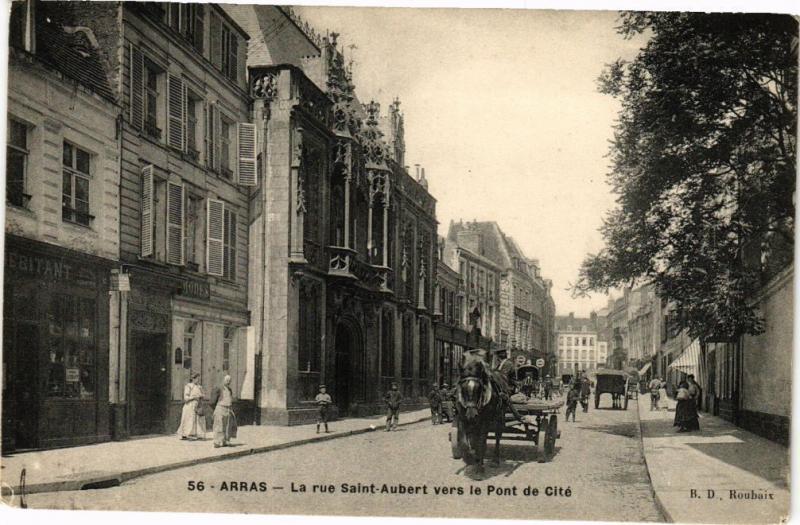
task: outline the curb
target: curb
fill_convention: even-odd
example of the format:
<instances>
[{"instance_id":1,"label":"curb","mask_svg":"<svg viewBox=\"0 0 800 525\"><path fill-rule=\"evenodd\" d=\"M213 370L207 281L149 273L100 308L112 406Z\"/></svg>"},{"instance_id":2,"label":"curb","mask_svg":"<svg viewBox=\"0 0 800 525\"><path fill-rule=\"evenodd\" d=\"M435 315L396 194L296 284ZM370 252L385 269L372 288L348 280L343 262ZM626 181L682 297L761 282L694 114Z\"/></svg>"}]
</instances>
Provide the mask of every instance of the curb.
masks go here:
<instances>
[{"instance_id":1,"label":"curb","mask_svg":"<svg viewBox=\"0 0 800 525\"><path fill-rule=\"evenodd\" d=\"M644 462L650 488L657 509L662 515L665 522L672 523L676 523L669 512L653 486L648 462L644 451L643 438L643 424L640 415L639 399L637 397L637 406L636 415L638 424L639 438L639 447L641 456Z\"/></svg>"},{"instance_id":2,"label":"curb","mask_svg":"<svg viewBox=\"0 0 800 525\"><path fill-rule=\"evenodd\" d=\"M94 475L78 479L25 485L25 495L57 492L107 488L119 485L136 478L191 466L239 458L255 454L265 453L314 443L327 441L345 437L358 435L385 429L384 424L341 432L322 435L315 435L311 437L272 445L267 445L237 450L219 455L198 458L122 472ZM398 426L407 426L431 419L429 414L412 420L399 423ZM20 493L20 486L3 486L3 496L9 490L12 497Z\"/></svg>"}]
</instances>

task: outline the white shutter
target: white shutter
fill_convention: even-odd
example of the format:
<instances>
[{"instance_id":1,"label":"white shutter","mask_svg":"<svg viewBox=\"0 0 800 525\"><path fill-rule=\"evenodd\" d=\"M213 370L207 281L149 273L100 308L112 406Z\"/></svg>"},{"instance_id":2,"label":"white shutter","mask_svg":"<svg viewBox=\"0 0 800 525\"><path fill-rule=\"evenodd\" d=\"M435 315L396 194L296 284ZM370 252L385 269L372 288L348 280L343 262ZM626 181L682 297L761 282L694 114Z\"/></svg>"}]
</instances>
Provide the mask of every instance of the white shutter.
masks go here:
<instances>
[{"instance_id":1,"label":"white shutter","mask_svg":"<svg viewBox=\"0 0 800 525\"><path fill-rule=\"evenodd\" d=\"M142 168L141 175L142 182L141 201L141 257L148 257L153 255L153 224L154 202L154 178L152 165L147 165Z\"/></svg>"},{"instance_id":2,"label":"white shutter","mask_svg":"<svg viewBox=\"0 0 800 525\"><path fill-rule=\"evenodd\" d=\"M207 233L206 237L207 241L206 254L207 258L206 265L208 274L212 275L223 276L224 230L224 202L208 198L207 203Z\"/></svg>"},{"instance_id":3,"label":"white shutter","mask_svg":"<svg viewBox=\"0 0 800 525\"><path fill-rule=\"evenodd\" d=\"M183 80L177 76L170 74L168 76L168 115L169 119L168 126L168 145L183 152L185 148L185 90Z\"/></svg>"},{"instance_id":4,"label":"white shutter","mask_svg":"<svg viewBox=\"0 0 800 525\"><path fill-rule=\"evenodd\" d=\"M167 222L166 226L167 236L167 241L166 245L167 253L167 261L169 264L180 265L184 265L184 234L185 212L185 190L183 185L168 182L167 187Z\"/></svg>"},{"instance_id":5,"label":"white shutter","mask_svg":"<svg viewBox=\"0 0 800 525\"><path fill-rule=\"evenodd\" d=\"M238 184L245 186L257 186L256 165L256 128L255 124L247 123L238 123L237 130L237 147L238 151L237 178Z\"/></svg>"},{"instance_id":6,"label":"white shutter","mask_svg":"<svg viewBox=\"0 0 800 525\"><path fill-rule=\"evenodd\" d=\"M142 130L144 126L144 57L140 49L131 44L130 47L130 64L129 87L130 122L133 127L137 129Z\"/></svg>"}]
</instances>

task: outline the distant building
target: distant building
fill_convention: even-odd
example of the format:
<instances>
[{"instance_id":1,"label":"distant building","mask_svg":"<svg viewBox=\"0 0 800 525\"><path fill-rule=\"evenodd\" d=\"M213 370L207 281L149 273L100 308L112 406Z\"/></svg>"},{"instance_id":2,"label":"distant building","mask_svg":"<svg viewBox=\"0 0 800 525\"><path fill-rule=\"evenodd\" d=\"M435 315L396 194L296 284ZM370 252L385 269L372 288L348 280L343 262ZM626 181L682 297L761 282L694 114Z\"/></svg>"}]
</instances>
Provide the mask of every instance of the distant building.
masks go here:
<instances>
[{"instance_id":1,"label":"distant building","mask_svg":"<svg viewBox=\"0 0 800 525\"><path fill-rule=\"evenodd\" d=\"M596 313L592 313L591 318L578 318L572 312L567 316L556 316L556 336L558 340L558 375L573 374L585 370L593 370L599 368L601 363L605 365L607 358L607 349L605 341L601 345L598 337L599 333Z\"/></svg>"},{"instance_id":2,"label":"distant building","mask_svg":"<svg viewBox=\"0 0 800 525\"><path fill-rule=\"evenodd\" d=\"M474 285L478 292L476 302L488 310L491 323L485 327L494 337L494 345L509 349L512 357L522 356L526 361L534 362L540 358L545 360L544 372L554 374L556 356L555 352L554 317L555 308L551 294L552 281L542 278L538 260L528 258L512 238L504 234L496 222L457 222L450 223L447 239L463 249L459 258L459 270L467 279L468 288ZM499 276L499 295L495 297L488 296L489 288L482 292L481 283L491 274ZM493 315L495 307L499 308L498 316Z\"/></svg>"}]
</instances>

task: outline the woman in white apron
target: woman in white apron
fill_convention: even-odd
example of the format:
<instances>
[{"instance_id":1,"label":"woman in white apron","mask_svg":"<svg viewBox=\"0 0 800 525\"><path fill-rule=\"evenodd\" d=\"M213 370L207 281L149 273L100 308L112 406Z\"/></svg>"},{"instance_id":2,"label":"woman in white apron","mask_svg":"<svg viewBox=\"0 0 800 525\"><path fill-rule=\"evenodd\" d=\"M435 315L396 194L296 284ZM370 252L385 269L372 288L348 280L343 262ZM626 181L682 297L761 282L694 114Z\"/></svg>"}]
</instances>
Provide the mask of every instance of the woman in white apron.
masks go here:
<instances>
[{"instance_id":1,"label":"woman in white apron","mask_svg":"<svg viewBox=\"0 0 800 525\"><path fill-rule=\"evenodd\" d=\"M205 416L202 409L202 402L204 394L201 386L196 382L201 375L196 372L191 375L189 383L185 384L183 397L184 403L182 410L181 421L177 433L183 440L189 440L204 439L206 432L206 425Z\"/></svg>"}]
</instances>

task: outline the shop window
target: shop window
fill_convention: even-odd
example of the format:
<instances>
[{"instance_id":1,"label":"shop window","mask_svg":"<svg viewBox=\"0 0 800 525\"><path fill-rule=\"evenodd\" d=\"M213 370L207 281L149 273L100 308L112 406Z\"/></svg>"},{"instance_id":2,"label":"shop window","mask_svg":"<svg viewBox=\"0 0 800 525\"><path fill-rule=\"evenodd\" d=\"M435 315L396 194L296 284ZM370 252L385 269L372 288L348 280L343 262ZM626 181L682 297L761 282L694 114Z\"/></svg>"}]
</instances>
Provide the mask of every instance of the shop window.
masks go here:
<instances>
[{"instance_id":1,"label":"shop window","mask_svg":"<svg viewBox=\"0 0 800 525\"><path fill-rule=\"evenodd\" d=\"M60 294L53 295L48 315L49 361L47 396L53 398L92 399L95 395L96 378L95 361L96 357L95 334L95 317L96 307L94 299L82 298Z\"/></svg>"},{"instance_id":2,"label":"shop window","mask_svg":"<svg viewBox=\"0 0 800 525\"><path fill-rule=\"evenodd\" d=\"M89 201L91 170L91 154L67 142L63 142L63 174L62 197L62 220L82 225L88 226L94 217L89 212Z\"/></svg>"},{"instance_id":3,"label":"shop window","mask_svg":"<svg viewBox=\"0 0 800 525\"><path fill-rule=\"evenodd\" d=\"M21 122L10 118L8 122L7 142L6 201L10 204L21 207L27 207L31 197L26 192L27 167L29 154L28 145L28 126Z\"/></svg>"}]
</instances>

